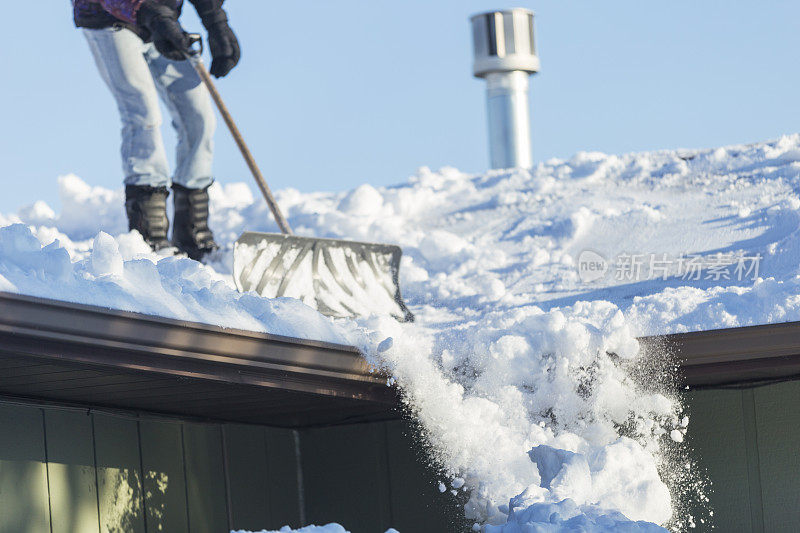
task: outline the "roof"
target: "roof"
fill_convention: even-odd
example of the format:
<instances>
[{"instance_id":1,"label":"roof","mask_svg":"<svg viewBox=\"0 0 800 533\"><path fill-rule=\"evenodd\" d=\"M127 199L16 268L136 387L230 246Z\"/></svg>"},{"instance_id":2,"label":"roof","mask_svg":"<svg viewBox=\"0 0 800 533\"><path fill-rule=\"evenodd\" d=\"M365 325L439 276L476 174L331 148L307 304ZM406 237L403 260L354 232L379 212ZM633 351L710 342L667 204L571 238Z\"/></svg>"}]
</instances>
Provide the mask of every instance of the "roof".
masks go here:
<instances>
[{"instance_id":1,"label":"roof","mask_svg":"<svg viewBox=\"0 0 800 533\"><path fill-rule=\"evenodd\" d=\"M690 387L697 388L732 385L752 384L800 378L800 322L782 323L676 334L640 339L646 349L667 349L676 356L682 371L683 382Z\"/></svg>"},{"instance_id":2,"label":"roof","mask_svg":"<svg viewBox=\"0 0 800 533\"><path fill-rule=\"evenodd\" d=\"M186 417L263 424L282 427L301 427L359 421L398 418L398 391L387 386L386 377L376 373L353 347L223 328L113 310L0 292L0 396L128 409Z\"/></svg>"},{"instance_id":3,"label":"roof","mask_svg":"<svg viewBox=\"0 0 800 533\"><path fill-rule=\"evenodd\" d=\"M371 369L355 347L257 333L0 292L0 396L6 398L128 410L189 418L297 428L400 418L401 412L398 390L387 385L387 377ZM698 388L800 378L800 322L640 338L645 350L668 350L677 356L686 385Z\"/></svg>"}]
</instances>

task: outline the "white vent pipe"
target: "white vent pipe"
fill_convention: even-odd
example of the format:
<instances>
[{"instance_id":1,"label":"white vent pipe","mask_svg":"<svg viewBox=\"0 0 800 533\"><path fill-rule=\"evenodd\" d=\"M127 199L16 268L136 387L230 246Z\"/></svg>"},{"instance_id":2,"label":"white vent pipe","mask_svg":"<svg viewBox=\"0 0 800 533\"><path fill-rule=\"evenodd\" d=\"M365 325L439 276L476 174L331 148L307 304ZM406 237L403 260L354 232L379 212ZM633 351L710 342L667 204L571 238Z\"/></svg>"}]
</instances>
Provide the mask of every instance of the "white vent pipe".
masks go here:
<instances>
[{"instance_id":1,"label":"white vent pipe","mask_svg":"<svg viewBox=\"0 0 800 533\"><path fill-rule=\"evenodd\" d=\"M487 83L487 103L491 168L531 168L532 164L529 88L529 77L540 70L540 63L535 51L533 11L521 8L496 11L476 15L471 18L474 38L474 61L473 70L476 77L485 79Z\"/></svg>"}]
</instances>

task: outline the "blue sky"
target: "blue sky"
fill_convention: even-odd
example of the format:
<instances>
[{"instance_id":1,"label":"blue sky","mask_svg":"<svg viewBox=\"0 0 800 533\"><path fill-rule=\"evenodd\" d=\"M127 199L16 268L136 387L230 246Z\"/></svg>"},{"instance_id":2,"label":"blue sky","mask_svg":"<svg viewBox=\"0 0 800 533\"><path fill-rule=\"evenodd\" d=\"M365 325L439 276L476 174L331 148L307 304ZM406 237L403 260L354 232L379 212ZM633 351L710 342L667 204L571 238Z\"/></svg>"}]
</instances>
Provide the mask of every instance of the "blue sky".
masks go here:
<instances>
[{"instance_id":1,"label":"blue sky","mask_svg":"<svg viewBox=\"0 0 800 533\"><path fill-rule=\"evenodd\" d=\"M227 0L231 21L242 43L243 61L219 86L273 188L293 187L303 190L344 190L365 182L380 185L402 182L420 166L438 167L450 165L475 173L488 167L483 83L471 77L471 46L468 16L478 11L518 5L536 10L537 44L543 67L532 83L534 159L540 161L589 149L613 153L679 147L693 148L760 141L800 130L798 51L800 47L800 3L789 1L674 0L670 2L547 0L509 3L496 0L308 1ZM33 10L27 1L4 4L4 46L0 49L2 116L0 160L6 188L0 198L0 211L7 213L41 198L57 208L57 175L74 172L92 184L120 188L119 125L115 107L96 70L81 33L72 27L70 2L61 0ZM219 129L216 177L223 182L251 180L226 131ZM186 29L200 28L190 6L183 19Z\"/></svg>"}]
</instances>

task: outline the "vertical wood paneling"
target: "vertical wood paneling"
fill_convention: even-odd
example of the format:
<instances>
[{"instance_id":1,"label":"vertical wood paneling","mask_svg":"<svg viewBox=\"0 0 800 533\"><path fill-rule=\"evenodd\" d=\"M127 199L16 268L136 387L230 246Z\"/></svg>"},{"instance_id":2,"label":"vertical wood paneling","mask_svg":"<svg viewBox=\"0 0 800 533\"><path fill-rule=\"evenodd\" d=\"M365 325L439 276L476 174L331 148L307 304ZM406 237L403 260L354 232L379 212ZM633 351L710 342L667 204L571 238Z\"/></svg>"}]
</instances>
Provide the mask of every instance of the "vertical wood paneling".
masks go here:
<instances>
[{"instance_id":1,"label":"vertical wood paneling","mask_svg":"<svg viewBox=\"0 0 800 533\"><path fill-rule=\"evenodd\" d=\"M133 419L46 408L23 407L0 403L0 532L51 533L69 532L148 532L225 532L229 526L221 426ZM425 457L405 422L389 422L300 431L307 517L300 519L295 442L290 430L231 425L226 427L227 466L230 477L230 512L236 528L267 529L339 521L356 533L386 530L390 526L402 531L427 532L462 531L461 510L456 499L435 489L436 474L425 466ZM717 531L764 531L775 532L796 531L800 516L800 381L752 389L695 391L689 395L691 422L688 442L713 483L711 498Z\"/></svg>"},{"instance_id":2,"label":"vertical wood paneling","mask_svg":"<svg viewBox=\"0 0 800 533\"><path fill-rule=\"evenodd\" d=\"M457 532L468 531L470 526L464 518L463 504L459 504L458 498L449 492L439 493L436 471L429 464L429 459L420 443L415 440L413 428L406 422L397 421L386 423L389 469L389 477L391 489L392 526L400 531L419 532Z\"/></svg>"},{"instance_id":3,"label":"vertical wood paneling","mask_svg":"<svg viewBox=\"0 0 800 533\"><path fill-rule=\"evenodd\" d=\"M228 519L225 475L223 463L222 436L220 426L193 424L188 423L183 425L184 439L184 451L188 500L189 530L193 533L216 533L228 531Z\"/></svg>"},{"instance_id":4,"label":"vertical wood paneling","mask_svg":"<svg viewBox=\"0 0 800 533\"><path fill-rule=\"evenodd\" d=\"M755 406L762 491L764 530L771 533L797 532L800 527L800 382L794 381L753 389Z\"/></svg>"},{"instance_id":5,"label":"vertical wood paneling","mask_svg":"<svg viewBox=\"0 0 800 533\"><path fill-rule=\"evenodd\" d=\"M269 479L267 463L266 437L263 428L255 426L225 425L230 485L230 493L232 524L233 530L250 530L275 529L269 513Z\"/></svg>"},{"instance_id":6,"label":"vertical wood paneling","mask_svg":"<svg viewBox=\"0 0 800 533\"><path fill-rule=\"evenodd\" d=\"M52 519L52 533L96 532L100 531L92 426L92 420L88 413L47 409L44 411L45 419L48 470Z\"/></svg>"},{"instance_id":7,"label":"vertical wood paneling","mask_svg":"<svg viewBox=\"0 0 800 533\"><path fill-rule=\"evenodd\" d=\"M748 478L748 461L745 437L745 425L741 391L723 390L696 391L689 395L689 406L690 424L688 434L688 446L693 450L692 454L701 468L705 470L712 483L710 498L714 516L715 531L751 531L751 514ZM707 531L700 526L698 532Z\"/></svg>"},{"instance_id":8,"label":"vertical wood paneling","mask_svg":"<svg viewBox=\"0 0 800 533\"><path fill-rule=\"evenodd\" d=\"M136 420L100 415L93 415L101 533L145 533L145 525L141 479L138 429Z\"/></svg>"},{"instance_id":9,"label":"vertical wood paneling","mask_svg":"<svg viewBox=\"0 0 800 533\"><path fill-rule=\"evenodd\" d=\"M758 433L754 395L753 389L746 389L741 392L741 396L744 427L744 437L747 454L747 484L749 492L749 500L751 515L750 525L752 533L764 533L764 510L762 496L762 488L760 464L760 457L758 443Z\"/></svg>"},{"instance_id":10,"label":"vertical wood paneling","mask_svg":"<svg viewBox=\"0 0 800 533\"><path fill-rule=\"evenodd\" d=\"M385 530L392 526L385 433L381 424L364 424L331 428L306 430L302 432L302 450L307 516L308 523L321 523L338 522L345 525L354 533L368 533Z\"/></svg>"},{"instance_id":11,"label":"vertical wood paneling","mask_svg":"<svg viewBox=\"0 0 800 533\"><path fill-rule=\"evenodd\" d=\"M141 447L146 521L148 533L188 533L188 521L181 423L141 420L139 424Z\"/></svg>"},{"instance_id":12,"label":"vertical wood paneling","mask_svg":"<svg viewBox=\"0 0 800 533\"><path fill-rule=\"evenodd\" d=\"M3 532L16 533L50 533L50 524L47 473L45 461L45 447L43 415L41 409L0 404L0 528Z\"/></svg>"},{"instance_id":13,"label":"vertical wood paneling","mask_svg":"<svg viewBox=\"0 0 800 533\"><path fill-rule=\"evenodd\" d=\"M299 501L298 472L298 465L295 450L295 443L293 431L283 429L265 428L267 468L269 478L268 491L270 527L278 529L286 524L294 529L305 525L309 522L300 518L300 507L303 503Z\"/></svg>"}]
</instances>

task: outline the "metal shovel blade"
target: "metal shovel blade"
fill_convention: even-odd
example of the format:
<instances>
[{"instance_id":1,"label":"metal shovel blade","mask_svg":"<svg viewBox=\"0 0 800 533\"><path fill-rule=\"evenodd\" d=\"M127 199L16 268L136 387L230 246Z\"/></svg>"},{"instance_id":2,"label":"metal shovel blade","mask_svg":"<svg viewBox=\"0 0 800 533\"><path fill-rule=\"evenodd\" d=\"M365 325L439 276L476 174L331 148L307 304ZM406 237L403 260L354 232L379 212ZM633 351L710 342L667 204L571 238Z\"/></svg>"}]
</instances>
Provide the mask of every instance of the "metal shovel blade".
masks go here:
<instances>
[{"instance_id":1,"label":"metal shovel blade","mask_svg":"<svg viewBox=\"0 0 800 533\"><path fill-rule=\"evenodd\" d=\"M293 235L246 232L236 241L234 249L234 283L241 292L253 291L266 298L289 297L298 299L329 317L352 317L373 315L390 315L401 321L413 321L414 317L403 302L399 286L399 267L402 251L398 246L329 239L302 237Z\"/></svg>"}]
</instances>

